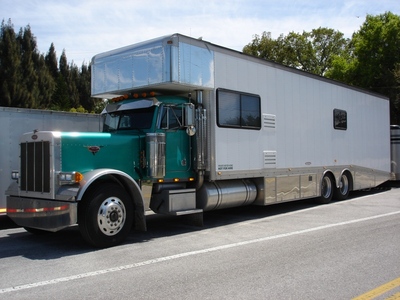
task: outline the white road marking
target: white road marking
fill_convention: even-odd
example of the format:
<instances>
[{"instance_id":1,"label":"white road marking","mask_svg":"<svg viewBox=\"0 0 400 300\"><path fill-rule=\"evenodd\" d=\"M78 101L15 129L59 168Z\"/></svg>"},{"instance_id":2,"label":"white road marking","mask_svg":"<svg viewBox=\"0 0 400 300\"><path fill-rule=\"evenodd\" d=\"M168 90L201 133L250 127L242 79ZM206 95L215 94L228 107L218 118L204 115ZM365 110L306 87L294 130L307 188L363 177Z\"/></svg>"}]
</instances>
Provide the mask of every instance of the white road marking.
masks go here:
<instances>
[{"instance_id":1,"label":"white road marking","mask_svg":"<svg viewBox=\"0 0 400 300\"><path fill-rule=\"evenodd\" d=\"M218 246L194 251L191 251L174 255L162 257L127 265L90 272L64 277L33 283L0 289L0 294L3 294L13 292L60 283L72 281L78 279L86 278L135 268L148 265L156 264L161 262L173 260L181 258L223 250L247 245L257 243L303 234L345 225L353 224L390 216L400 214L400 211L393 212L342 222L315 227L307 229L271 236L240 242Z\"/></svg>"}]
</instances>

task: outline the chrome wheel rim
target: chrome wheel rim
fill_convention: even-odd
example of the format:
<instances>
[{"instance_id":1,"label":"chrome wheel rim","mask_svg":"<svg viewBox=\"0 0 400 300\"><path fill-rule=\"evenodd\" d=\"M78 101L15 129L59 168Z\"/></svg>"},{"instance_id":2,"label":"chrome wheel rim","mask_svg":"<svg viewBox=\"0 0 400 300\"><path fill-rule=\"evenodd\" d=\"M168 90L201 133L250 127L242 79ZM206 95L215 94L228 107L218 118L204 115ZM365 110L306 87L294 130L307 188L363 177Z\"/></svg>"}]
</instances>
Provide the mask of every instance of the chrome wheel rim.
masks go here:
<instances>
[{"instance_id":1,"label":"chrome wheel rim","mask_svg":"<svg viewBox=\"0 0 400 300\"><path fill-rule=\"evenodd\" d=\"M341 179L339 185L340 192L342 195L346 195L348 191L349 187L349 184L347 176L343 175L342 177L341 175Z\"/></svg>"},{"instance_id":2,"label":"chrome wheel rim","mask_svg":"<svg viewBox=\"0 0 400 300\"><path fill-rule=\"evenodd\" d=\"M98 211L97 222L100 229L102 233L108 236L112 236L117 234L122 229L126 219L126 212L125 207L122 201L118 198L114 197L110 197L103 201Z\"/></svg>"},{"instance_id":3,"label":"chrome wheel rim","mask_svg":"<svg viewBox=\"0 0 400 300\"><path fill-rule=\"evenodd\" d=\"M332 192L332 184L330 179L327 176L323 178L322 187L322 196L325 198L329 198Z\"/></svg>"}]
</instances>

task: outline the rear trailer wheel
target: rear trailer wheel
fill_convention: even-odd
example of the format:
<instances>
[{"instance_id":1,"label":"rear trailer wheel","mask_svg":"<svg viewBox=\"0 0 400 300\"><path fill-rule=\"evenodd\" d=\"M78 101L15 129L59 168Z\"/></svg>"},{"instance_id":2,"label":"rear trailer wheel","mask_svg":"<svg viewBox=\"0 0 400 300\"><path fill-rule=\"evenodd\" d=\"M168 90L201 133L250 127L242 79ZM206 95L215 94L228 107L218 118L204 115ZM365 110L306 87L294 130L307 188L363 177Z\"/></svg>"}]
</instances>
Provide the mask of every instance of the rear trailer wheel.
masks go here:
<instances>
[{"instance_id":1,"label":"rear trailer wheel","mask_svg":"<svg viewBox=\"0 0 400 300\"><path fill-rule=\"evenodd\" d=\"M327 174L323 176L321 183L321 195L317 200L318 203L325 204L329 203L332 199L334 191L333 179L332 178L330 175Z\"/></svg>"},{"instance_id":2,"label":"rear trailer wheel","mask_svg":"<svg viewBox=\"0 0 400 300\"><path fill-rule=\"evenodd\" d=\"M347 173L343 173L345 174L342 174L339 182L339 186L335 191L334 197L338 200L344 200L348 198L350 190L350 179L348 174Z\"/></svg>"},{"instance_id":3,"label":"rear trailer wheel","mask_svg":"<svg viewBox=\"0 0 400 300\"><path fill-rule=\"evenodd\" d=\"M113 246L121 243L127 236L131 229L133 221L133 205L129 196L123 188L116 184L108 183L96 187L87 194L79 205L78 219L80 232L85 240L94 246L102 248Z\"/></svg>"}]
</instances>

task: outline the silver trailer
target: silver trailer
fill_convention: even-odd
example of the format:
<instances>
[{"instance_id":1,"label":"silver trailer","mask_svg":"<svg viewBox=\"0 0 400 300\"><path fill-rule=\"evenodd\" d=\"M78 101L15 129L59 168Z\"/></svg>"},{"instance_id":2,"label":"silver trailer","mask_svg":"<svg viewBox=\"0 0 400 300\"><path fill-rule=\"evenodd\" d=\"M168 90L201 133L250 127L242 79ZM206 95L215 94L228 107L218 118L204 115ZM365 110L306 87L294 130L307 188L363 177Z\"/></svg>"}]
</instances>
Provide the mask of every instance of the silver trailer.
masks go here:
<instances>
[{"instance_id":1,"label":"silver trailer","mask_svg":"<svg viewBox=\"0 0 400 300\"><path fill-rule=\"evenodd\" d=\"M0 214L6 213L6 199L5 192L12 182L11 175L12 170L18 170L19 166L19 140L22 134L27 132L36 130L71 131L101 131L101 127L100 116L95 114L61 112L55 111L14 108L0 107L0 174Z\"/></svg>"},{"instance_id":2,"label":"silver trailer","mask_svg":"<svg viewBox=\"0 0 400 300\"><path fill-rule=\"evenodd\" d=\"M204 171L204 183L197 193L198 206L204 210L239 205L231 194L241 190L238 197L242 204L253 204L264 205L280 202L321 196L329 199L335 190L338 198L346 198L349 191L376 187L390 178L390 160L389 103L388 98L368 91L241 53L204 41L175 34L95 55L92 62L92 96L102 98L121 97L126 94L152 90L162 94L183 95L193 93L195 104L205 109L204 118L206 122L203 141L197 133L197 144L205 146L198 153L197 162ZM241 115L249 115L249 120L239 121ZM245 181L250 178L252 183ZM198 123L196 128L201 129Z\"/></svg>"}]
</instances>

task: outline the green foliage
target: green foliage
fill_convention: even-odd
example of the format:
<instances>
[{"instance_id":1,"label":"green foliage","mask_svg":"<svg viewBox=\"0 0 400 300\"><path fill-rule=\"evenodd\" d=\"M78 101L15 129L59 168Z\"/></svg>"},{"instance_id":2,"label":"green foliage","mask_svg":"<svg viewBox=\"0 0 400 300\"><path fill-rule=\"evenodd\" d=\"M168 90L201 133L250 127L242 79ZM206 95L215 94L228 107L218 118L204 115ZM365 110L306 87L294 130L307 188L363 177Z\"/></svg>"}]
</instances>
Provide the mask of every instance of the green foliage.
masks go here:
<instances>
[{"instance_id":1,"label":"green foliage","mask_svg":"<svg viewBox=\"0 0 400 300\"><path fill-rule=\"evenodd\" d=\"M391 119L393 124L399 124L400 120L399 102L400 86L395 74L400 62L400 16L394 14L390 12L385 13L377 16L368 15L360 30L353 35L354 51L354 66L350 69L351 81L352 84L366 88L389 97L391 101Z\"/></svg>"},{"instance_id":2,"label":"green foliage","mask_svg":"<svg viewBox=\"0 0 400 300\"><path fill-rule=\"evenodd\" d=\"M58 63L54 44L52 43L46 55L40 54L37 48L36 39L32 33L29 25L22 29L22 27L17 35L10 19L6 24L3 19L1 26L0 35L0 106L12 107L35 108L68 111L75 107L77 111L95 111L95 103L90 96L90 66L83 64L81 70L73 63L69 64L64 49Z\"/></svg>"},{"instance_id":3,"label":"green foliage","mask_svg":"<svg viewBox=\"0 0 400 300\"><path fill-rule=\"evenodd\" d=\"M262 36L255 35L252 42L247 45L243 48L243 52L252 55L271 60L292 67L296 68L322 76L329 71L332 66L335 56L340 56L344 52L349 41L344 38L342 33L332 29L320 27L309 32L298 33L290 32L287 36L281 35L275 40L271 39L271 33L263 32Z\"/></svg>"},{"instance_id":4,"label":"green foliage","mask_svg":"<svg viewBox=\"0 0 400 300\"><path fill-rule=\"evenodd\" d=\"M72 108L71 107L70 112L85 113L88 113L88 111L80 105L80 106L76 108Z\"/></svg>"},{"instance_id":5,"label":"green foliage","mask_svg":"<svg viewBox=\"0 0 400 300\"><path fill-rule=\"evenodd\" d=\"M271 34L264 32L261 37L255 34L253 41L243 48L243 52L266 59L272 60L285 65L341 81L348 84L364 88L389 97L391 106L391 124L400 124L400 16L387 12L378 16L367 15L366 19L359 31L355 32L350 40L344 38L342 33L329 28L319 28L308 32L298 33L290 32L287 36L281 35L275 40L271 38Z\"/></svg>"},{"instance_id":6,"label":"green foliage","mask_svg":"<svg viewBox=\"0 0 400 300\"><path fill-rule=\"evenodd\" d=\"M14 31L10 19L6 25L4 19L1 26L0 39L0 55L1 59L0 78L0 105L5 106L12 106L15 102L19 102L20 97L19 93L22 74L19 71L21 67L21 59L19 46L17 42L17 37Z\"/></svg>"}]
</instances>

